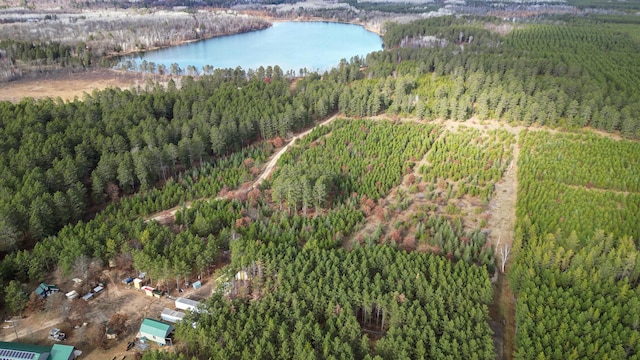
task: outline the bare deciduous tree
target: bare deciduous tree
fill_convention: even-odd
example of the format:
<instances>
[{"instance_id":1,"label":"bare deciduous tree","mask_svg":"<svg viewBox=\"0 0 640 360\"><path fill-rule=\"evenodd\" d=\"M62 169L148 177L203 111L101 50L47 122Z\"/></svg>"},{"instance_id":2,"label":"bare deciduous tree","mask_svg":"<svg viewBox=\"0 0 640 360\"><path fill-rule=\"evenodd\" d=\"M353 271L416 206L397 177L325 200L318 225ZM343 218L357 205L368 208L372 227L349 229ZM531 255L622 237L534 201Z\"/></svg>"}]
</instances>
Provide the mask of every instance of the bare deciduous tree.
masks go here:
<instances>
[{"instance_id":1,"label":"bare deciduous tree","mask_svg":"<svg viewBox=\"0 0 640 360\"><path fill-rule=\"evenodd\" d=\"M505 267L509 257L511 249L510 245L506 243L501 246L501 240L499 240L497 246L500 255L501 265L501 272L505 273Z\"/></svg>"}]
</instances>

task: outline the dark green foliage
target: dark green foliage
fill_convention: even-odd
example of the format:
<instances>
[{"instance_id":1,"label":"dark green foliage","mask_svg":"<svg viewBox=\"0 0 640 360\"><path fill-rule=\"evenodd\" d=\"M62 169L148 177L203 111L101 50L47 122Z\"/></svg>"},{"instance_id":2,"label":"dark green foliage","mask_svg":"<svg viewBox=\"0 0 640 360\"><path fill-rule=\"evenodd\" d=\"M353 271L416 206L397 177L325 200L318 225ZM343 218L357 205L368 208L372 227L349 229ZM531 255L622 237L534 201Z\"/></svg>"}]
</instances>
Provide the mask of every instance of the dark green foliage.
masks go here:
<instances>
[{"instance_id":1,"label":"dark green foliage","mask_svg":"<svg viewBox=\"0 0 640 360\"><path fill-rule=\"evenodd\" d=\"M78 66L85 67L92 65L92 58L96 54L92 54L85 43L80 42L75 46L62 44L59 42L31 42L6 39L0 41L0 60L6 58L10 64L14 64L19 61L29 65L51 65L55 64L64 67Z\"/></svg>"},{"instance_id":2,"label":"dark green foliage","mask_svg":"<svg viewBox=\"0 0 640 360\"><path fill-rule=\"evenodd\" d=\"M518 172L519 182L517 209L517 225L514 248L516 249L510 272L511 286L516 294L516 359L545 358L579 359L590 358L632 359L640 354L639 331L640 307L640 254L637 241L640 207L637 179L639 152L638 143L613 140L591 134L553 134L541 131L521 133L522 147L520 153Z\"/></svg>"},{"instance_id":3,"label":"dark green foliage","mask_svg":"<svg viewBox=\"0 0 640 360\"><path fill-rule=\"evenodd\" d=\"M11 280L4 290L4 303L8 312L16 314L22 312L26 305L29 298L27 293L22 286L19 281Z\"/></svg>"},{"instance_id":4,"label":"dark green foliage","mask_svg":"<svg viewBox=\"0 0 640 360\"><path fill-rule=\"evenodd\" d=\"M548 358L579 359L592 358L630 359L640 354L640 333L638 320L640 316L640 289L637 284L640 277L640 258L637 247L630 237L615 239L600 232L591 237L579 239L575 233L568 236L550 234L539 238L524 222L519 231L523 246L515 258L510 273L512 288L517 293L516 314L517 331L515 359Z\"/></svg>"},{"instance_id":5,"label":"dark green foliage","mask_svg":"<svg viewBox=\"0 0 640 360\"><path fill-rule=\"evenodd\" d=\"M257 139L285 135L310 124L313 113L306 104L315 102L315 92L291 93L288 82L283 79L266 83L261 79L248 79L243 75L236 79L226 80L218 73L196 82L184 79L181 91L156 87L151 92L143 93L110 89L88 95L81 101L66 103L49 99L38 101L26 99L17 104L0 102L0 192L7 195L0 202L0 216L5 224L38 240L53 234L66 224L80 219L89 204L89 192L93 203L98 205L106 201L118 199L122 192L129 193L138 188L147 190L188 168L206 164L212 155L222 156L241 149ZM336 105L334 101L321 110L326 114L334 111Z\"/></svg>"},{"instance_id":6,"label":"dark green foliage","mask_svg":"<svg viewBox=\"0 0 640 360\"><path fill-rule=\"evenodd\" d=\"M386 48L392 48L401 45L403 39L417 38L423 36L434 36L449 43L459 42L458 43L470 42L486 44L497 44L499 40L499 35L481 27L484 21L491 22L497 21L491 18L455 17L457 16L444 16L414 21L408 24L403 24L390 22L387 24L383 39Z\"/></svg>"},{"instance_id":7,"label":"dark green foliage","mask_svg":"<svg viewBox=\"0 0 640 360\"><path fill-rule=\"evenodd\" d=\"M461 127L457 132L448 132L435 142L426 159L429 163L420 167L420 173L435 183L441 180L456 186L456 197L461 197L467 194L474 196L479 196L487 202L494 192L494 184L501 179L511 160L511 147L515 140L513 135L504 130L492 130L484 133L474 129Z\"/></svg>"},{"instance_id":8,"label":"dark green foliage","mask_svg":"<svg viewBox=\"0 0 640 360\"><path fill-rule=\"evenodd\" d=\"M340 120L317 129L282 156L271 182L271 198L288 211L278 211L264 199L214 200L224 188L231 189L253 179L251 164L260 167L272 149L248 146L258 140L288 135L340 110L357 118L386 112L428 119L449 118L463 121L472 117L568 128L589 126L631 137L640 135L638 41L624 30L635 23L621 18L622 23L559 20L557 25L514 26L492 19L446 17L390 26L385 37L386 50L351 60L321 75L312 73L296 83L295 89L273 68L271 82L264 82L265 71L218 70L198 81L185 76L181 88L149 88L147 92L106 90L69 103L51 100L0 103L0 226L4 249L15 249L24 238L42 239L32 250L9 253L0 264L2 280L39 281L57 266L70 273L80 258L105 261L120 256L167 286L208 270L223 249L231 249L233 269L253 272L251 284L232 284L232 301L215 295L208 304L211 313L200 315L197 327L179 326L178 337L197 358L494 358L485 305L492 299L487 270L491 270L493 252L486 247L484 232L463 232L459 208L449 198L471 195L487 200L509 164L514 137L503 130L483 132L467 129L442 135L440 126ZM523 132L519 164L518 227L510 276L517 298L517 358L631 358L638 355L638 236L640 207L637 145L589 136ZM446 217L413 218L416 238L447 257L403 252L391 246L355 246L351 253L337 248L360 227L366 215L360 205L386 196L431 148L422 172L429 197L446 194ZM153 221L144 222L144 215L204 198L176 214L177 234ZM109 205L91 221L79 223L88 208L138 192ZM156 352L146 357L163 358Z\"/></svg>"},{"instance_id":9,"label":"dark green foliage","mask_svg":"<svg viewBox=\"0 0 640 360\"><path fill-rule=\"evenodd\" d=\"M539 181L554 181L576 186L583 186L588 188L605 189L623 192L640 192L640 178L639 174L640 164L640 142L615 141L593 134L559 134L551 135L547 132L530 131L523 133L521 143L528 151L522 152L520 160L527 173L533 172L533 177Z\"/></svg>"},{"instance_id":10,"label":"dark green foliage","mask_svg":"<svg viewBox=\"0 0 640 360\"><path fill-rule=\"evenodd\" d=\"M261 300L248 302L245 297L230 301L216 294L207 303L208 313L196 315L197 323L195 330L187 320L178 326L177 338L186 343L192 353L199 354L199 358L355 358L362 359L377 355L384 359L444 358L490 359L495 357L487 319L487 303L491 301L492 290L486 269L459 262L454 264L443 258L428 254L408 253L386 246L329 251L316 249L295 250L285 243L273 246L262 245L259 256L254 258L237 251L234 256L245 256L245 262L258 261L261 273L253 279L250 287L246 288L238 281L235 286L248 296L258 296ZM369 335L379 339L374 348L370 348ZM238 241L251 242L256 240L244 237Z\"/></svg>"},{"instance_id":11,"label":"dark green foliage","mask_svg":"<svg viewBox=\"0 0 640 360\"><path fill-rule=\"evenodd\" d=\"M3 262L4 268L2 275L5 280L16 278L25 281L40 281L47 272L52 271L57 264L67 273L72 269L76 259L82 255L92 258L106 261L122 253L131 253L131 245L138 247L141 234L145 228L156 222L150 222L146 226L139 217L157 211L164 210L191 200L215 196L223 187L234 188L250 176L245 164L247 157L260 162L266 158L267 154L264 148L249 149L189 171L178 176L176 180L171 179L164 184L162 189L153 189L121 200L109 206L89 222L66 226L56 235L36 244L32 252L23 251L7 255ZM169 232L163 235L166 242L148 250L149 260L162 255L165 248L162 244L169 244L176 235ZM196 251L179 258L193 265L193 271L203 267L193 262L193 254L206 255L208 260L200 263L212 264L216 257L212 255ZM197 206L185 216L180 215L181 223L191 224L201 207ZM200 230L196 226L191 237L196 238L201 235L209 239L209 234L216 233L215 228ZM221 244L216 243L214 255ZM137 239L133 243L127 240ZM163 227L152 227L157 230Z\"/></svg>"},{"instance_id":12,"label":"dark green foliage","mask_svg":"<svg viewBox=\"0 0 640 360\"><path fill-rule=\"evenodd\" d=\"M640 230L637 225L640 221L640 185L638 173L640 166L640 145L635 142L617 141L594 135L550 134L546 132L523 132L521 140L523 148L520 153L519 164L519 191L517 213L519 218L529 217L536 227L538 237L548 233L554 233L560 229L563 236L567 236L574 230L580 239L588 238L598 229L617 236L640 236Z\"/></svg>"},{"instance_id":13,"label":"dark green foliage","mask_svg":"<svg viewBox=\"0 0 640 360\"><path fill-rule=\"evenodd\" d=\"M320 175L325 175L335 187L335 196L337 201L341 201L355 192L374 200L386 195L391 188L399 184L405 172L412 167L412 161L422 158L431 145L438 132L438 128L432 125L404 124L395 125L386 121L338 120L329 126L330 135L312 141L304 141L282 156L278 163L283 169L287 165L297 167L297 173L304 172L309 180L317 179ZM288 175L280 172L275 175L276 190L280 176Z\"/></svg>"},{"instance_id":14,"label":"dark green foliage","mask_svg":"<svg viewBox=\"0 0 640 360\"><path fill-rule=\"evenodd\" d=\"M495 267L493 248L486 246L486 234L477 230L470 232L464 232L459 221L453 224L445 218L440 216L432 216L425 222L417 223L416 236L417 241L425 241L431 246L434 253L445 256L456 261L463 260L468 263L475 263L486 266L490 273L494 273Z\"/></svg>"},{"instance_id":15,"label":"dark green foliage","mask_svg":"<svg viewBox=\"0 0 640 360\"><path fill-rule=\"evenodd\" d=\"M636 61L640 54L640 44L637 39L635 20L628 17L616 17L617 23L610 19L600 18L578 20L565 18L548 25L516 25L492 19L444 17L417 21L407 24L391 24L384 36L386 50L367 55L367 73L372 77L406 76L417 85L405 96L390 98L389 110L395 112L402 109L423 118L450 118L463 121L476 114L481 120L491 118L515 122L574 128L588 126L611 132L618 131L625 137L638 137L640 133L637 115L640 111L640 64ZM369 83L363 83L361 88L352 84L350 92L362 98L385 98L386 92L380 88L377 95ZM506 30L506 35L498 34Z\"/></svg>"}]
</instances>

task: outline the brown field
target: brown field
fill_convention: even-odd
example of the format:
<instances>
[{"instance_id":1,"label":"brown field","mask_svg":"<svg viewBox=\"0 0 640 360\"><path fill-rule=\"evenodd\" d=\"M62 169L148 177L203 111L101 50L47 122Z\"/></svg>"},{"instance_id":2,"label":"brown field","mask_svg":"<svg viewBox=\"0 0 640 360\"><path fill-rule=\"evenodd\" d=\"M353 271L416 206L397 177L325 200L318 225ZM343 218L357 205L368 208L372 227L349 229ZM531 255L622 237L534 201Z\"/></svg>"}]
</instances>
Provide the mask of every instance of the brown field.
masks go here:
<instances>
[{"instance_id":1,"label":"brown field","mask_svg":"<svg viewBox=\"0 0 640 360\"><path fill-rule=\"evenodd\" d=\"M71 101L75 98L81 99L85 93L90 94L94 90L101 90L110 87L126 88L144 86L146 80L139 74L125 73L109 69L98 68L90 71L75 73L66 73L44 74L39 77L29 78L24 78L17 80L0 84L0 101L5 101L18 102L25 97L31 97L37 99L49 97L54 98L60 98L65 101Z\"/></svg>"}]
</instances>

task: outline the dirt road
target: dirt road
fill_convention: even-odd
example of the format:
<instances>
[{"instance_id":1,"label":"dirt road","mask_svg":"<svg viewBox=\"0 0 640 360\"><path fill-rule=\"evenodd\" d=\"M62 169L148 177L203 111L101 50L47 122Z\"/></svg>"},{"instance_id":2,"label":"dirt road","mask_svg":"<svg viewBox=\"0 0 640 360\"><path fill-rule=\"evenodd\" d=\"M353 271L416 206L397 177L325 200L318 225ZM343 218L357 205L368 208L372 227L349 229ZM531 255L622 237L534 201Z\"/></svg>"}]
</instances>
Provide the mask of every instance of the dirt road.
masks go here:
<instances>
[{"instance_id":1,"label":"dirt road","mask_svg":"<svg viewBox=\"0 0 640 360\"><path fill-rule=\"evenodd\" d=\"M274 155L272 157L263 170L262 174L258 178L253 184L251 188L254 188L260 185L272 172L275 165L280 157L288 150L290 146L294 144L296 140L304 138L308 134L315 129L320 126L325 126L329 124L337 118L337 114L308 130L293 137L290 142L286 145Z\"/></svg>"},{"instance_id":2,"label":"dirt road","mask_svg":"<svg viewBox=\"0 0 640 360\"><path fill-rule=\"evenodd\" d=\"M254 181L252 185L245 190L247 192L257 187L267 178L271 175L278 160L297 140L303 138L316 128L320 126L326 126L336 119L339 116L336 114L320 123L314 127L294 136L290 141L271 157L262 170L262 172L258 178ZM164 224L172 222L177 211L184 207L180 205L148 216L146 221L154 220ZM183 205L187 208L191 208L191 201ZM216 197L216 199L221 199L221 197ZM207 199L199 199L203 201Z\"/></svg>"}]
</instances>

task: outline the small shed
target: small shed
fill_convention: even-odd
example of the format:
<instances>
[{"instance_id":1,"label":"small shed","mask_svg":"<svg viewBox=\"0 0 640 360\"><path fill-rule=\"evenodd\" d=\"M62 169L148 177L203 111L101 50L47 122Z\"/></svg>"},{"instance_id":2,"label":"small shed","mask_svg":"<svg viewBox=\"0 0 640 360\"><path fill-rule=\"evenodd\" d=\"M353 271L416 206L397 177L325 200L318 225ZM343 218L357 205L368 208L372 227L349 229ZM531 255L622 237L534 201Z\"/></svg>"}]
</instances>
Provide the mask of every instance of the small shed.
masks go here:
<instances>
[{"instance_id":1,"label":"small shed","mask_svg":"<svg viewBox=\"0 0 640 360\"><path fill-rule=\"evenodd\" d=\"M36 294L43 298L45 298L52 294L57 292L61 290L58 287L54 285L50 285L43 282L44 283L40 283L40 284L34 291Z\"/></svg>"},{"instance_id":2,"label":"small shed","mask_svg":"<svg viewBox=\"0 0 640 360\"><path fill-rule=\"evenodd\" d=\"M156 342L161 345L165 345L168 343L167 339L172 332L174 331L174 327L170 324L160 321L148 318L144 318L142 322L139 332L137 336L139 338L143 338L143 337Z\"/></svg>"},{"instance_id":3,"label":"small shed","mask_svg":"<svg viewBox=\"0 0 640 360\"><path fill-rule=\"evenodd\" d=\"M192 285L194 289L198 289L201 288L202 285L201 281L197 281L192 284Z\"/></svg>"},{"instance_id":4,"label":"small shed","mask_svg":"<svg viewBox=\"0 0 640 360\"><path fill-rule=\"evenodd\" d=\"M144 286L143 285L142 290L144 290L147 296L153 296L153 292L155 289L155 288L148 286Z\"/></svg>"},{"instance_id":5,"label":"small shed","mask_svg":"<svg viewBox=\"0 0 640 360\"><path fill-rule=\"evenodd\" d=\"M157 298L161 298L163 294L163 291L156 289L152 291L153 296Z\"/></svg>"},{"instance_id":6,"label":"small shed","mask_svg":"<svg viewBox=\"0 0 640 360\"><path fill-rule=\"evenodd\" d=\"M175 300L175 307L178 309L184 310L188 310L194 312L199 312L198 308L200 304L199 302L181 297L180 297Z\"/></svg>"},{"instance_id":7,"label":"small shed","mask_svg":"<svg viewBox=\"0 0 640 360\"><path fill-rule=\"evenodd\" d=\"M183 312L177 311L167 308L166 308L162 311L161 316L162 320L167 321L165 322L175 323L182 320L186 314Z\"/></svg>"},{"instance_id":8,"label":"small shed","mask_svg":"<svg viewBox=\"0 0 640 360\"><path fill-rule=\"evenodd\" d=\"M129 277L128 277L124 279L123 282L124 284L129 285L132 281L133 283L133 278Z\"/></svg>"},{"instance_id":9,"label":"small shed","mask_svg":"<svg viewBox=\"0 0 640 360\"><path fill-rule=\"evenodd\" d=\"M134 280L133 278L133 283L135 288L137 289L141 289L143 285L143 280L139 278L135 278Z\"/></svg>"},{"instance_id":10,"label":"small shed","mask_svg":"<svg viewBox=\"0 0 640 360\"><path fill-rule=\"evenodd\" d=\"M90 292L86 294L82 297L85 301L89 301L92 297L93 299L94 294L93 292Z\"/></svg>"}]
</instances>

